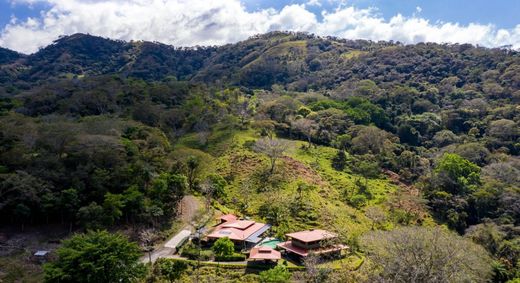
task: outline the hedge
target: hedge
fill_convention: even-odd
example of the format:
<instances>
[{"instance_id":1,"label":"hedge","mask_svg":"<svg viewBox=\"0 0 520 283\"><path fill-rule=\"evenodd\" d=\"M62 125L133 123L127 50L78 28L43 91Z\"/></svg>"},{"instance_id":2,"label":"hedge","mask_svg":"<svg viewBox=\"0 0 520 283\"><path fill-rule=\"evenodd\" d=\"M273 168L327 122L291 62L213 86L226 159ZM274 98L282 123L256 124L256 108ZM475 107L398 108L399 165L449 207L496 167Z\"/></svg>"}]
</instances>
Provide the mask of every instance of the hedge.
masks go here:
<instances>
[{"instance_id":1,"label":"hedge","mask_svg":"<svg viewBox=\"0 0 520 283\"><path fill-rule=\"evenodd\" d=\"M194 268L195 268L199 265L204 266L216 267L230 269L243 269L252 267L256 269L263 270L273 268L269 265L264 265L260 263L247 264L241 263L222 263L202 261L203 262L198 262L195 260L184 259L178 258L169 258L166 260L177 261L182 261L186 262ZM286 268L291 271L301 271L305 270L305 266L287 266Z\"/></svg>"},{"instance_id":2,"label":"hedge","mask_svg":"<svg viewBox=\"0 0 520 283\"><path fill-rule=\"evenodd\" d=\"M215 256L215 261L227 262L240 261L244 261L246 260L246 256L243 254L237 253L232 254L234 255L227 255L219 256Z\"/></svg>"},{"instance_id":3,"label":"hedge","mask_svg":"<svg viewBox=\"0 0 520 283\"><path fill-rule=\"evenodd\" d=\"M183 248L181 252L181 256L185 257L192 260L196 260L199 259L204 261L211 260L211 259L213 255L212 251L208 250L200 250L200 255L198 247L196 247L190 244L188 244Z\"/></svg>"}]
</instances>

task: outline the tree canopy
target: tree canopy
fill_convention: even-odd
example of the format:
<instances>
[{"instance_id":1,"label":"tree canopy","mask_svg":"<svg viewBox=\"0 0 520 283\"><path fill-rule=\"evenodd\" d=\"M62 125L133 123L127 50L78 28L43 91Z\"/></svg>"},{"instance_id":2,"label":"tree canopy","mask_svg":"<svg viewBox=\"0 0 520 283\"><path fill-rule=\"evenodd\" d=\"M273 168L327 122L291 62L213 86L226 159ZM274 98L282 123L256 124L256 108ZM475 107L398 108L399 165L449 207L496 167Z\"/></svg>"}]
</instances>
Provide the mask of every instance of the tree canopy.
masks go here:
<instances>
[{"instance_id":1,"label":"tree canopy","mask_svg":"<svg viewBox=\"0 0 520 283\"><path fill-rule=\"evenodd\" d=\"M78 234L73 236L69 239L64 240L61 247L57 251L58 257L56 261L45 265L45 282L134 282L143 276L144 268L138 261L141 254L138 246L134 243L129 242L126 237L118 233L112 234L106 231L90 231L85 234Z\"/></svg>"}]
</instances>

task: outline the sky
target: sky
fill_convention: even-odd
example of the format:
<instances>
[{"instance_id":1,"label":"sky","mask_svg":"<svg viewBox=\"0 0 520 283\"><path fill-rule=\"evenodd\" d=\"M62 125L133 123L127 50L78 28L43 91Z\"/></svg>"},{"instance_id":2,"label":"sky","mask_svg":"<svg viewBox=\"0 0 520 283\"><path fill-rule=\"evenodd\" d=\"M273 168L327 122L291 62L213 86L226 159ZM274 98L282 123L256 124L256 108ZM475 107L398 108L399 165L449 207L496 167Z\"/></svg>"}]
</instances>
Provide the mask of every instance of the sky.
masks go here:
<instances>
[{"instance_id":1,"label":"sky","mask_svg":"<svg viewBox=\"0 0 520 283\"><path fill-rule=\"evenodd\" d=\"M429 42L448 43L468 43L489 47L511 46L520 50L520 0L0 0L0 46L28 54L50 44L60 36L81 32L115 39L156 41L177 46L218 45L240 41L253 35L276 30L293 31L303 31L324 36L330 35L350 39L391 40L407 43Z\"/></svg>"}]
</instances>

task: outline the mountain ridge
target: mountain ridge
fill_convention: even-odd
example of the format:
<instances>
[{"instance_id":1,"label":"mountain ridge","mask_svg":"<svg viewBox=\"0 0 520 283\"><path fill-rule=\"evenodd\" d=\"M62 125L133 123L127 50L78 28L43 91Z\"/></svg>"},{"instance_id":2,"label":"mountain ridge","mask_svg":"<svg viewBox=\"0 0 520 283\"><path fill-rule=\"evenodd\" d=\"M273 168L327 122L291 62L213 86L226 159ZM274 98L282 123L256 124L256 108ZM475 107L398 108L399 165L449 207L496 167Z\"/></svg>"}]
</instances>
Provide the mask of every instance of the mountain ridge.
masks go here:
<instances>
[{"instance_id":1,"label":"mountain ridge","mask_svg":"<svg viewBox=\"0 0 520 283\"><path fill-rule=\"evenodd\" d=\"M0 81L13 84L33 84L55 78L68 78L114 74L126 77L133 77L150 81L159 81L167 78L212 84L237 85L249 88L269 89L277 84L296 91L343 89L351 88L346 81L368 79L385 84L403 83L415 77L423 84L439 83L442 78L457 77L462 83L481 81L480 75L487 70L503 71L508 66L519 60L519 53L507 49L475 47L469 44L447 44L425 43L406 45L396 42L375 42L363 40L349 40L332 37L320 37L305 33L283 32L272 32L251 37L238 43L205 47L177 47L156 42L115 40L81 33L61 37L52 44L31 55L24 55L9 50L0 53Z\"/></svg>"}]
</instances>

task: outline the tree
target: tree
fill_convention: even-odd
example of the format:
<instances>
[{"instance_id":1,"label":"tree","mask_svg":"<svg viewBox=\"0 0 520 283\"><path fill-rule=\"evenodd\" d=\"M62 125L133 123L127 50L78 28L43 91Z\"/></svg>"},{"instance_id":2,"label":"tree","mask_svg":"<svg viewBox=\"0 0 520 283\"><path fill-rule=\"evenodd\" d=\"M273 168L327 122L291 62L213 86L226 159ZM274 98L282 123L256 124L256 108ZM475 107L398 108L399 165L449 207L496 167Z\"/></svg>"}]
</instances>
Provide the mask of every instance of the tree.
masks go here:
<instances>
[{"instance_id":1,"label":"tree","mask_svg":"<svg viewBox=\"0 0 520 283\"><path fill-rule=\"evenodd\" d=\"M121 218L123 214L122 210L124 209L123 195L119 194L106 193L104 199L103 205L103 209L107 225L111 225Z\"/></svg>"},{"instance_id":2,"label":"tree","mask_svg":"<svg viewBox=\"0 0 520 283\"><path fill-rule=\"evenodd\" d=\"M300 208L303 204L304 196L305 195L310 191L314 190L315 188L315 186L314 185L310 185L302 181L299 181L296 188L298 196L297 194L297 196Z\"/></svg>"},{"instance_id":3,"label":"tree","mask_svg":"<svg viewBox=\"0 0 520 283\"><path fill-rule=\"evenodd\" d=\"M437 175L439 181L444 190L451 193L462 194L473 188L473 186L480 183L480 168L475 164L456 154L447 153L442 156L437 165L434 171Z\"/></svg>"},{"instance_id":4,"label":"tree","mask_svg":"<svg viewBox=\"0 0 520 283\"><path fill-rule=\"evenodd\" d=\"M69 233L72 232L73 224L73 220L76 212L78 208L80 202L77 190L73 188L71 188L61 192L60 201L59 199L62 213L62 218L64 212L66 214L68 219L69 219Z\"/></svg>"},{"instance_id":5,"label":"tree","mask_svg":"<svg viewBox=\"0 0 520 283\"><path fill-rule=\"evenodd\" d=\"M520 183L520 164L516 164L512 162L497 162L488 165L483 168L482 172L483 176L495 179L506 184L512 185Z\"/></svg>"},{"instance_id":6,"label":"tree","mask_svg":"<svg viewBox=\"0 0 520 283\"><path fill-rule=\"evenodd\" d=\"M263 137L265 138L258 139L255 144L254 147L255 150L264 154L267 155L270 161L270 171L269 169L270 174L274 173L276 161L281 157L287 148L287 144L283 141L276 138Z\"/></svg>"},{"instance_id":7,"label":"tree","mask_svg":"<svg viewBox=\"0 0 520 283\"><path fill-rule=\"evenodd\" d=\"M438 132L433 136L433 140L434 144L438 147L442 147L458 142L459 138L456 134L449 130L442 130Z\"/></svg>"},{"instance_id":8,"label":"tree","mask_svg":"<svg viewBox=\"0 0 520 283\"><path fill-rule=\"evenodd\" d=\"M132 282L142 277L144 273L144 266L137 262L141 254L138 245L129 241L126 237L118 233L113 234L106 231L90 231L85 234L77 234L63 242L62 246L57 251L58 259L44 266L45 276L45 282Z\"/></svg>"},{"instance_id":9,"label":"tree","mask_svg":"<svg viewBox=\"0 0 520 283\"><path fill-rule=\"evenodd\" d=\"M180 260L173 260L164 258L160 258L156 263L160 276L172 283L181 278L188 268L188 264L184 261Z\"/></svg>"},{"instance_id":10,"label":"tree","mask_svg":"<svg viewBox=\"0 0 520 283\"><path fill-rule=\"evenodd\" d=\"M200 165L200 161L197 157L193 156L191 156L186 160L187 174L188 186L190 190L194 190L198 173L199 165Z\"/></svg>"},{"instance_id":11,"label":"tree","mask_svg":"<svg viewBox=\"0 0 520 283\"><path fill-rule=\"evenodd\" d=\"M154 230L152 229L146 229L139 232L139 239L143 248L148 254L149 262L151 263L152 262L151 255L154 249L154 242L157 238L157 236Z\"/></svg>"},{"instance_id":12,"label":"tree","mask_svg":"<svg viewBox=\"0 0 520 283\"><path fill-rule=\"evenodd\" d=\"M501 120L492 121L489 126L487 132L491 136L500 139L504 141L510 141L515 139L519 136L520 132L517 123L511 120L505 119L499 119Z\"/></svg>"},{"instance_id":13,"label":"tree","mask_svg":"<svg viewBox=\"0 0 520 283\"><path fill-rule=\"evenodd\" d=\"M369 259L375 264L374 273L374 281L391 282L486 282L491 276L491 261L486 252L482 247L453 233L438 227L434 228L418 227L403 227L390 231L372 231L363 238L363 242L367 249Z\"/></svg>"},{"instance_id":14,"label":"tree","mask_svg":"<svg viewBox=\"0 0 520 283\"><path fill-rule=\"evenodd\" d=\"M379 163L368 160L360 160L353 169L354 172L363 176L365 183L364 185L366 190L368 187L368 179L371 178L375 178L379 175L380 171Z\"/></svg>"},{"instance_id":15,"label":"tree","mask_svg":"<svg viewBox=\"0 0 520 283\"><path fill-rule=\"evenodd\" d=\"M265 283L282 283L289 282L290 278L291 278L291 274L284 265L278 265L273 268L265 271L260 272L259 277L260 275L260 282Z\"/></svg>"},{"instance_id":16,"label":"tree","mask_svg":"<svg viewBox=\"0 0 520 283\"><path fill-rule=\"evenodd\" d=\"M234 251L234 243L227 237L223 237L225 238L220 238L213 244L212 249L213 251L216 256L228 256L233 255Z\"/></svg>"},{"instance_id":17,"label":"tree","mask_svg":"<svg viewBox=\"0 0 520 283\"><path fill-rule=\"evenodd\" d=\"M87 206L81 207L76 214L76 218L82 227L88 229L98 229L102 227L103 221L105 217L104 211L102 206L98 205L96 202L92 202Z\"/></svg>"},{"instance_id":18,"label":"tree","mask_svg":"<svg viewBox=\"0 0 520 283\"><path fill-rule=\"evenodd\" d=\"M304 260L305 272L305 282L311 283L315 283L326 282L332 270L328 268L319 268L320 261L320 257L314 253L310 253Z\"/></svg>"},{"instance_id":19,"label":"tree","mask_svg":"<svg viewBox=\"0 0 520 283\"><path fill-rule=\"evenodd\" d=\"M391 134L374 126L364 126L360 127L355 136L352 140L352 147L353 151L359 154L365 154L367 153L378 154L392 151L393 145L389 139Z\"/></svg>"},{"instance_id":20,"label":"tree","mask_svg":"<svg viewBox=\"0 0 520 283\"><path fill-rule=\"evenodd\" d=\"M312 142L312 138L316 133L318 128L318 124L314 121L309 119L303 118L295 120L291 123L292 127L305 136L308 142L309 147L311 146Z\"/></svg>"},{"instance_id":21,"label":"tree","mask_svg":"<svg viewBox=\"0 0 520 283\"><path fill-rule=\"evenodd\" d=\"M347 157L344 150L342 149L341 149L337 152L336 156L333 157L332 162L332 166L335 170L339 171L343 171L346 166L347 161Z\"/></svg>"},{"instance_id":22,"label":"tree","mask_svg":"<svg viewBox=\"0 0 520 283\"><path fill-rule=\"evenodd\" d=\"M374 230L375 227L381 225L386 219L386 215L384 211L379 207L375 206L370 206L372 207L368 207L365 211L365 216L371 220L372 222L372 228L370 229Z\"/></svg>"},{"instance_id":23,"label":"tree","mask_svg":"<svg viewBox=\"0 0 520 283\"><path fill-rule=\"evenodd\" d=\"M178 204L182 199L186 191L187 185L187 181L185 176L178 174L162 173L156 178L152 181L152 185L149 191L150 196L156 206L157 206L167 215L173 215L176 211Z\"/></svg>"}]
</instances>

